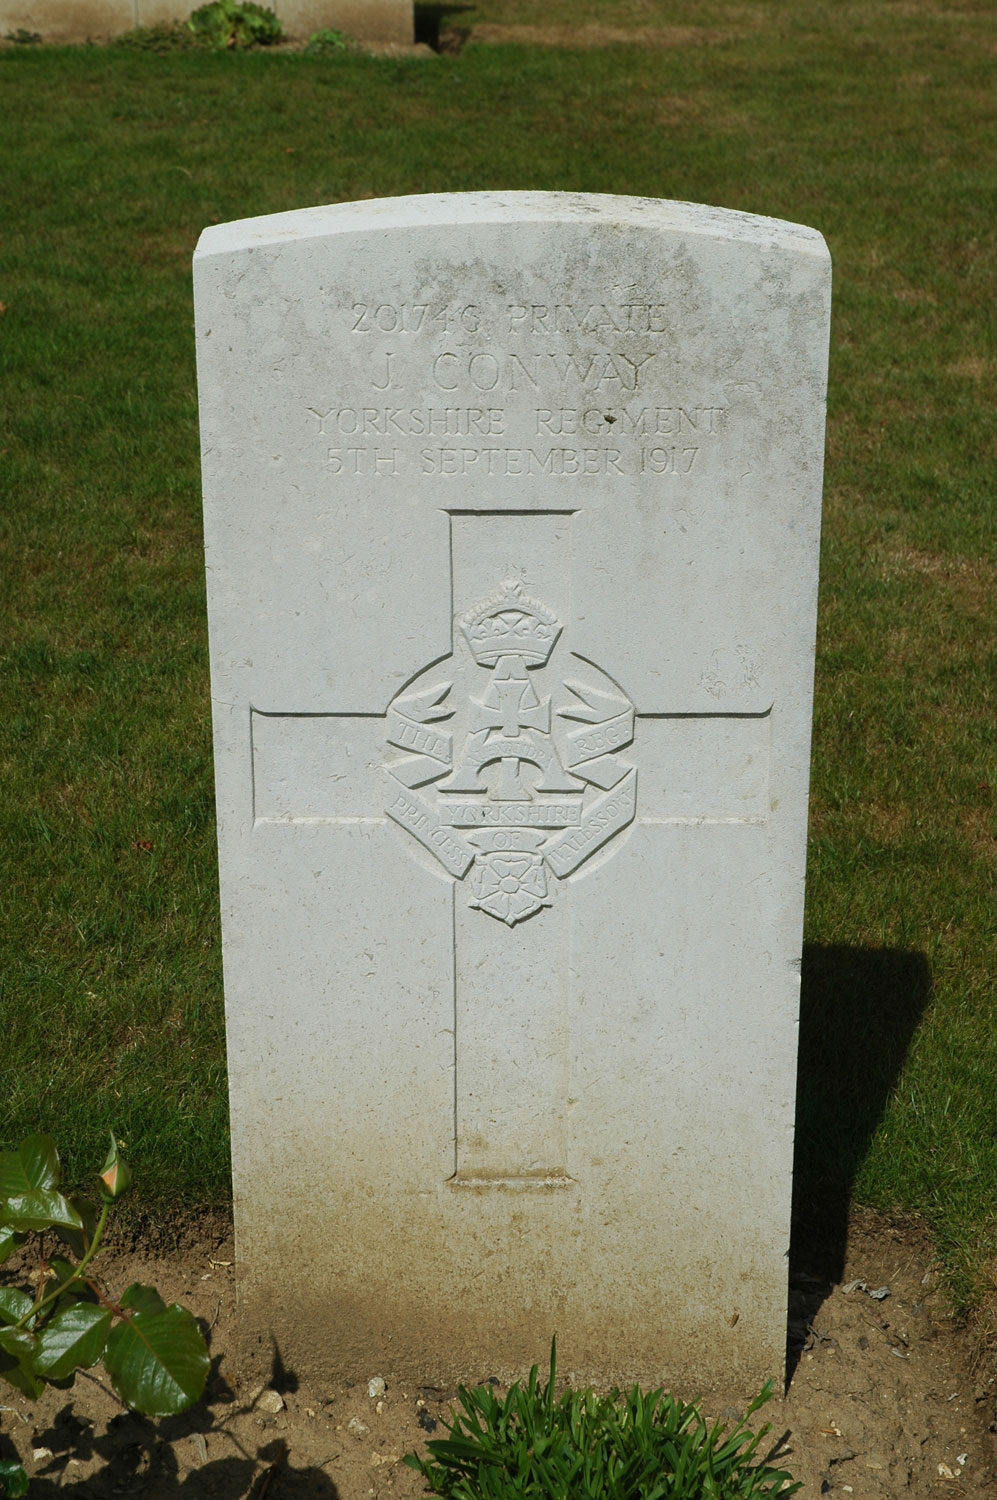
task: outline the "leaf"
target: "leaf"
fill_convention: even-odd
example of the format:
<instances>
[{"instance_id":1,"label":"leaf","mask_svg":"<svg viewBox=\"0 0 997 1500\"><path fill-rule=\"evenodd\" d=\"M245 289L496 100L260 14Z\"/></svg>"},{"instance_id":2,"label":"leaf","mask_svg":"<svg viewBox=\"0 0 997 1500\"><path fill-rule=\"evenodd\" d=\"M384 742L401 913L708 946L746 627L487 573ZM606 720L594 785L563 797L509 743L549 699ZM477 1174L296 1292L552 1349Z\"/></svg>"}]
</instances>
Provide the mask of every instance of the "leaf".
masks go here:
<instances>
[{"instance_id":1,"label":"leaf","mask_svg":"<svg viewBox=\"0 0 997 1500\"><path fill-rule=\"evenodd\" d=\"M22 1242L22 1236L18 1234L12 1229L6 1226L0 1226L0 1263L3 1263Z\"/></svg>"},{"instance_id":2,"label":"leaf","mask_svg":"<svg viewBox=\"0 0 997 1500\"><path fill-rule=\"evenodd\" d=\"M52 1227L82 1228L82 1220L79 1213L62 1193L51 1189L38 1189L9 1198L3 1211L3 1217L6 1225L18 1231L40 1231Z\"/></svg>"},{"instance_id":3,"label":"leaf","mask_svg":"<svg viewBox=\"0 0 997 1500\"><path fill-rule=\"evenodd\" d=\"M15 1461L5 1460L0 1460L0 1483L10 1500L19 1500L28 1494L28 1479L25 1471L21 1465Z\"/></svg>"},{"instance_id":4,"label":"leaf","mask_svg":"<svg viewBox=\"0 0 997 1500\"><path fill-rule=\"evenodd\" d=\"M44 1380L36 1376L15 1361L8 1368L2 1357L0 1357L0 1378L15 1388L30 1400L34 1401L39 1399L45 1388Z\"/></svg>"},{"instance_id":5,"label":"leaf","mask_svg":"<svg viewBox=\"0 0 997 1500\"><path fill-rule=\"evenodd\" d=\"M82 1258L92 1240L100 1212L94 1203L83 1195L78 1193L69 1194L68 1200L79 1215L82 1222L82 1230L60 1225L54 1226L60 1238L71 1248L78 1258Z\"/></svg>"},{"instance_id":6,"label":"leaf","mask_svg":"<svg viewBox=\"0 0 997 1500\"><path fill-rule=\"evenodd\" d=\"M164 1416L179 1413L194 1403L203 1392L210 1362L205 1342L192 1315L175 1303L165 1308L154 1289L137 1285L130 1287L121 1304L139 1308L132 1316L114 1325L109 1336L103 1362L117 1394L130 1407L148 1416Z\"/></svg>"},{"instance_id":7,"label":"leaf","mask_svg":"<svg viewBox=\"0 0 997 1500\"><path fill-rule=\"evenodd\" d=\"M40 1330L34 1360L35 1371L49 1379L61 1379L71 1375L79 1367L88 1368L96 1363L103 1354L112 1320L111 1310L90 1304L75 1304L60 1312Z\"/></svg>"},{"instance_id":8,"label":"leaf","mask_svg":"<svg viewBox=\"0 0 997 1500\"><path fill-rule=\"evenodd\" d=\"M33 1372L32 1364L36 1343L35 1335L23 1330L4 1326L0 1331L0 1377L32 1400L38 1399L44 1389L44 1381Z\"/></svg>"},{"instance_id":9,"label":"leaf","mask_svg":"<svg viewBox=\"0 0 997 1500\"><path fill-rule=\"evenodd\" d=\"M139 1283L133 1283L126 1290L120 1300L121 1307L130 1309L143 1314L158 1314L166 1311L166 1306L156 1289Z\"/></svg>"},{"instance_id":10,"label":"leaf","mask_svg":"<svg viewBox=\"0 0 997 1500\"><path fill-rule=\"evenodd\" d=\"M624 1397L616 1388L603 1397L567 1389L557 1401L555 1349L552 1343L550 1374L544 1384L535 1365L524 1388L516 1382L500 1405L486 1388L458 1388L459 1409L451 1409L450 1438L427 1443L430 1460L411 1453L403 1461L422 1475L428 1492L454 1500L507 1500L557 1496L580 1500L664 1500L668 1497L705 1500L787 1500L801 1486L786 1473L755 1462L755 1452L765 1432L754 1434L740 1420L731 1446L721 1423L709 1428L695 1405L686 1405L659 1388L645 1394L637 1385ZM768 1397L764 1389L752 1411Z\"/></svg>"},{"instance_id":11,"label":"leaf","mask_svg":"<svg viewBox=\"0 0 997 1500\"><path fill-rule=\"evenodd\" d=\"M0 1327L0 1350L12 1356L17 1360L30 1359L33 1355L37 1340L35 1335L26 1330L8 1326Z\"/></svg>"},{"instance_id":12,"label":"leaf","mask_svg":"<svg viewBox=\"0 0 997 1500\"><path fill-rule=\"evenodd\" d=\"M31 1311L33 1300L28 1294L16 1288L3 1286L0 1290L0 1318L4 1323L15 1324Z\"/></svg>"},{"instance_id":13,"label":"leaf","mask_svg":"<svg viewBox=\"0 0 997 1500\"><path fill-rule=\"evenodd\" d=\"M34 1135L23 1141L17 1151L0 1153L0 1198L8 1198L38 1189L51 1189L58 1185L62 1174L55 1142L48 1135Z\"/></svg>"},{"instance_id":14,"label":"leaf","mask_svg":"<svg viewBox=\"0 0 997 1500\"><path fill-rule=\"evenodd\" d=\"M49 1260L48 1265L49 1270L58 1285L60 1291L66 1291L67 1284L71 1282L76 1273L76 1268L68 1261L61 1257L55 1256ZM68 1290L67 1296L84 1295L88 1289L82 1282L78 1282Z\"/></svg>"}]
</instances>

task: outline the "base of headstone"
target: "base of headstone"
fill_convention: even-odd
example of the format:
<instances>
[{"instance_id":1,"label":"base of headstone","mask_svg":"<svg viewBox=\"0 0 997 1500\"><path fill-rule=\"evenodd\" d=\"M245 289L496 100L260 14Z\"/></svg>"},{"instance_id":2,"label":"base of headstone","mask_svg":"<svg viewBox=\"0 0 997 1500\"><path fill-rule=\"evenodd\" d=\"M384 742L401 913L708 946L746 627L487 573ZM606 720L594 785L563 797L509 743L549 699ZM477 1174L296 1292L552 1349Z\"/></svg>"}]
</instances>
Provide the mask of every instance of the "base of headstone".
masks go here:
<instances>
[{"instance_id":1,"label":"base of headstone","mask_svg":"<svg viewBox=\"0 0 997 1500\"><path fill-rule=\"evenodd\" d=\"M365 42L391 43L410 47L414 40L414 14L412 0L277 0L275 8L288 37L295 40L303 40L315 32L327 28L340 30L349 37Z\"/></svg>"}]
</instances>

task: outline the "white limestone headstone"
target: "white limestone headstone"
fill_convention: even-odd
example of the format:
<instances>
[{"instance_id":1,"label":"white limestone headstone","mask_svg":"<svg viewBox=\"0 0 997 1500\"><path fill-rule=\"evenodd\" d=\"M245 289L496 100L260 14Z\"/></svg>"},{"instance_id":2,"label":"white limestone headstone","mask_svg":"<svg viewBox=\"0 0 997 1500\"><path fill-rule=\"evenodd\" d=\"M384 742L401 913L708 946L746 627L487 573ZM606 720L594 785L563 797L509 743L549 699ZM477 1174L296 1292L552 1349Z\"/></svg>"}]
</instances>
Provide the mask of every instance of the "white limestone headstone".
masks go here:
<instances>
[{"instance_id":1,"label":"white limestone headstone","mask_svg":"<svg viewBox=\"0 0 997 1500\"><path fill-rule=\"evenodd\" d=\"M72 43L115 36L136 27L148 27L187 21L198 0L0 0L0 36L19 29L38 33L46 43ZM302 41L319 29L338 28L351 37L365 41L411 46L414 38L413 0L271 0L264 6L276 13L288 38Z\"/></svg>"},{"instance_id":2,"label":"white limestone headstone","mask_svg":"<svg viewBox=\"0 0 997 1500\"><path fill-rule=\"evenodd\" d=\"M822 236L788 223L681 203L574 194L478 193L342 204L209 228L194 259L237 1250L246 1350L318 1374L364 1376L377 1366L427 1382L522 1373L558 1336L560 1369L580 1380L753 1381L783 1371L798 1005L830 275Z\"/></svg>"}]
</instances>

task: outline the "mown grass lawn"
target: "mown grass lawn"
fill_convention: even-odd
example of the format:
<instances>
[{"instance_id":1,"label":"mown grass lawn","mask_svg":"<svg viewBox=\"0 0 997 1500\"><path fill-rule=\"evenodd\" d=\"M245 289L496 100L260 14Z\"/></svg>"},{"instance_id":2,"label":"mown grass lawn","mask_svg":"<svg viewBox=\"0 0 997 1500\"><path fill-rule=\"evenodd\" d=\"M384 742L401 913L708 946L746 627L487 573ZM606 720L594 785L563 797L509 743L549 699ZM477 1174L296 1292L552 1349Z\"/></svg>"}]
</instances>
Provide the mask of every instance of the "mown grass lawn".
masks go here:
<instances>
[{"instance_id":1,"label":"mown grass lawn","mask_svg":"<svg viewBox=\"0 0 997 1500\"><path fill-rule=\"evenodd\" d=\"M986 1299L997 1262L997 1000L994 985L997 545L993 511L997 158L997 44L990 2L701 5L549 0L543 40L604 45L483 44L436 59L134 53L122 49L13 47L0 52L0 513L5 626L0 646L0 995L5 1025L0 1141L49 1128L77 1169L99 1158L107 1124L126 1140L147 1202L224 1203L229 1186L189 256L205 224L323 202L426 191L524 187L643 194L707 202L814 224L826 234L835 272L804 999L800 1166L808 1194L852 1192L860 1203L927 1214L967 1306ZM527 0L488 0L450 21L528 27L538 16ZM597 26L636 30L637 45L608 44Z\"/></svg>"}]
</instances>

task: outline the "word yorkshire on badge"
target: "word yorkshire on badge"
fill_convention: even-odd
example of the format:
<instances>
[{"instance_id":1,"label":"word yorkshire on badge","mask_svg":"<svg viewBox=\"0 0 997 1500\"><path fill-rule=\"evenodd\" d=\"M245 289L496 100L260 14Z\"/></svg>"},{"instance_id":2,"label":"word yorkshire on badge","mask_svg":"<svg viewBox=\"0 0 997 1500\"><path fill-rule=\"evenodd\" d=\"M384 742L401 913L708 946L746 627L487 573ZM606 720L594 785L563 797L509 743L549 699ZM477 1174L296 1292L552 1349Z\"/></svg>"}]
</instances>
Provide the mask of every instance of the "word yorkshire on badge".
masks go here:
<instances>
[{"instance_id":1,"label":"word yorkshire on badge","mask_svg":"<svg viewBox=\"0 0 997 1500\"><path fill-rule=\"evenodd\" d=\"M387 745L408 754L385 765L390 787L386 811L430 852L451 875L469 884L469 905L512 926L551 905L556 885L629 824L635 816L637 770L618 754L634 740L634 707L615 684L593 665L570 655L558 618L543 602L530 597L521 582L507 582L459 619L460 646L448 661L430 666L391 703L387 717Z\"/></svg>"}]
</instances>

